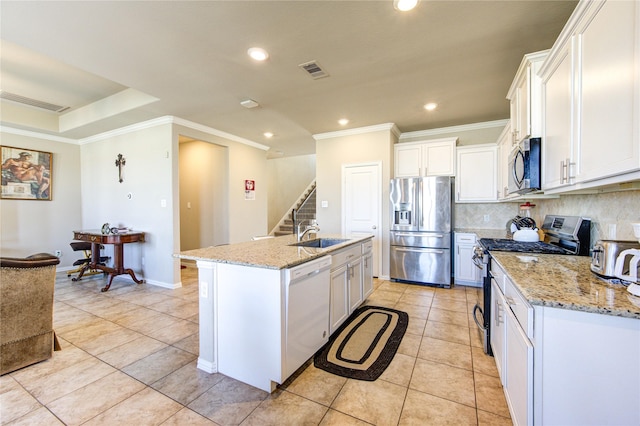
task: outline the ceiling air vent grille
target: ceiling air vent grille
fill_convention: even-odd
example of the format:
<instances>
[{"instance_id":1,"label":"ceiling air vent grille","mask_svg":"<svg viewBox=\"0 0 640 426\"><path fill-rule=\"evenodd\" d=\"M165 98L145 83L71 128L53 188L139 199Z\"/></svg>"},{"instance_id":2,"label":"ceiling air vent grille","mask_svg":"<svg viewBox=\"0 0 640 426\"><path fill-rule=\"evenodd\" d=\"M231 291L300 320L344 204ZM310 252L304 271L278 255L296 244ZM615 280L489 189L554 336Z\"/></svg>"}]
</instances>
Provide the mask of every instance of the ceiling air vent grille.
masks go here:
<instances>
[{"instance_id":1,"label":"ceiling air vent grille","mask_svg":"<svg viewBox=\"0 0 640 426\"><path fill-rule=\"evenodd\" d=\"M71 107L57 105L42 101L29 98L19 95L4 91L0 91L0 99L2 99L38 108L60 113L70 108Z\"/></svg>"},{"instance_id":2,"label":"ceiling air vent grille","mask_svg":"<svg viewBox=\"0 0 640 426\"><path fill-rule=\"evenodd\" d=\"M299 67L309 74L313 79L319 79L330 75L319 65L317 61L311 61L299 65Z\"/></svg>"}]
</instances>

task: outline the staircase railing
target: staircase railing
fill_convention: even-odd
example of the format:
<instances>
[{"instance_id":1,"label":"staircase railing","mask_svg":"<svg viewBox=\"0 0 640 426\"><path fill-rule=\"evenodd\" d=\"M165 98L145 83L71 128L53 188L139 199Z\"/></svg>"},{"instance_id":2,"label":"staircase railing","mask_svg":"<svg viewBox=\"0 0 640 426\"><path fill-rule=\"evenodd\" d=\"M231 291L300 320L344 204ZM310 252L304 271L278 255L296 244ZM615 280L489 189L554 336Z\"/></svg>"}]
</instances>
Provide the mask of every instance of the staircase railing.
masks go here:
<instances>
[{"instance_id":1,"label":"staircase railing","mask_svg":"<svg viewBox=\"0 0 640 426\"><path fill-rule=\"evenodd\" d=\"M291 216L293 224L292 231L293 235L297 233L298 225L304 218L298 220L298 212L304 208L315 193L317 188L315 186L307 195L303 201L298 208L293 208Z\"/></svg>"}]
</instances>

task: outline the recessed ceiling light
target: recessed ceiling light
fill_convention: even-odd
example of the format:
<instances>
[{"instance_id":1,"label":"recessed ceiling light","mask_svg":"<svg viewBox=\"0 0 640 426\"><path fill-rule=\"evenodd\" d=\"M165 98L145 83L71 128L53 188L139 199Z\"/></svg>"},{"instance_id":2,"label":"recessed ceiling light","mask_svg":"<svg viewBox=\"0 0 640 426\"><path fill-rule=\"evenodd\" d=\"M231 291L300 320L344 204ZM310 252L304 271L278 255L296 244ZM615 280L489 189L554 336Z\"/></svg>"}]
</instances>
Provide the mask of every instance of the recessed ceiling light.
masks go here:
<instances>
[{"instance_id":1,"label":"recessed ceiling light","mask_svg":"<svg viewBox=\"0 0 640 426\"><path fill-rule=\"evenodd\" d=\"M249 49L248 48L248 53L251 58L257 61L263 61L267 59L268 59L269 55L267 51L261 48L257 47L253 47Z\"/></svg>"},{"instance_id":2,"label":"recessed ceiling light","mask_svg":"<svg viewBox=\"0 0 640 426\"><path fill-rule=\"evenodd\" d=\"M393 5L396 10L403 11L408 11L413 9L417 6L418 0L394 0Z\"/></svg>"},{"instance_id":3,"label":"recessed ceiling light","mask_svg":"<svg viewBox=\"0 0 640 426\"><path fill-rule=\"evenodd\" d=\"M338 123L343 126L348 124L349 122L349 120L345 118L343 118L338 120Z\"/></svg>"},{"instance_id":4,"label":"recessed ceiling light","mask_svg":"<svg viewBox=\"0 0 640 426\"><path fill-rule=\"evenodd\" d=\"M267 138L271 138L275 135L271 132L264 132L263 135Z\"/></svg>"},{"instance_id":5,"label":"recessed ceiling light","mask_svg":"<svg viewBox=\"0 0 640 426\"><path fill-rule=\"evenodd\" d=\"M424 105L424 108L428 111L432 111L436 109L437 108L437 104L435 103L428 103Z\"/></svg>"}]
</instances>

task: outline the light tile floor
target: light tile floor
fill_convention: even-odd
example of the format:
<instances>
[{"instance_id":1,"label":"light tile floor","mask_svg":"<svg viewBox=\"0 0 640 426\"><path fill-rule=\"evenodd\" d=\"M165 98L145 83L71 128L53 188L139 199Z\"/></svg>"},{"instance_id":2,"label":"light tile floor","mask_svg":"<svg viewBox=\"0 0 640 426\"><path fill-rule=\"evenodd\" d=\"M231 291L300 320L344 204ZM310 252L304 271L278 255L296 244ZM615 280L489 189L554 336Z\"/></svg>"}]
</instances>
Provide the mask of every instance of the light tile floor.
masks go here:
<instances>
[{"instance_id":1,"label":"light tile floor","mask_svg":"<svg viewBox=\"0 0 640 426\"><path fill-rule=\"evenodd\" d=\"M197 269L189 267L182 274L183 288L172 290L116 279L107 293L99 292L106 282L100 275L74 283L60 271L56 284L54 325L63 349L48 360L0 377L0 423L16 425L216 425L430 425L445 424L468 425L512 425L493 358L484 354L470 313L475 302L475 289L461 287L443 289L375 280L375 290L365 303L395 308L410 313L409 326L397 354L389 367L377 381L369 382L347 379L327 373L309 364L271 395L220 374L208 374L196 369L198 349L198 302Z\"/></svg>"}]
</instances>

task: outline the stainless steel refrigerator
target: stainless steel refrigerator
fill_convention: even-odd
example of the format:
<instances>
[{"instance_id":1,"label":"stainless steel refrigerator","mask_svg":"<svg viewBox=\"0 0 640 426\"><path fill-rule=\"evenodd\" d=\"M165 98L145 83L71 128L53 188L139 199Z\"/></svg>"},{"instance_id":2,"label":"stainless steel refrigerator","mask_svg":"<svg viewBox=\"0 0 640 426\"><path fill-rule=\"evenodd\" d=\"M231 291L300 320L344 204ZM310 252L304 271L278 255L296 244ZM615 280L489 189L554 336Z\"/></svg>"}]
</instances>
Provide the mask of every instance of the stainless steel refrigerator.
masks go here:
<instances>
[{"instance_id":1,"label":"stainless steel refrigerator","mask_svg":"<svg viewBox=\"0 0 640 426\"><path fill-rule=\"evenodd\" d=\"M420 178L404 178L392 179L390 183L390 279L396 280L439 285L447 288L451 287L452 203L452 177L422 177Z\"/></svg>"}]
</instances>

